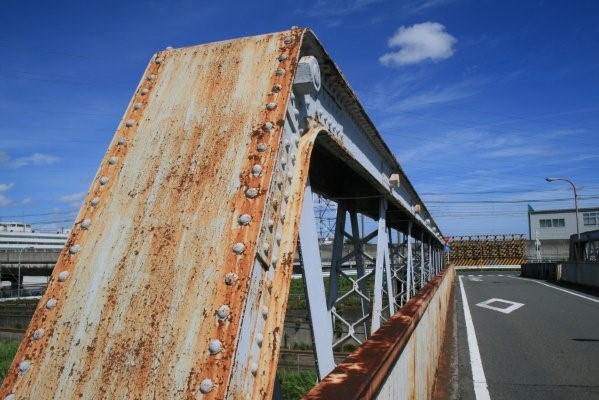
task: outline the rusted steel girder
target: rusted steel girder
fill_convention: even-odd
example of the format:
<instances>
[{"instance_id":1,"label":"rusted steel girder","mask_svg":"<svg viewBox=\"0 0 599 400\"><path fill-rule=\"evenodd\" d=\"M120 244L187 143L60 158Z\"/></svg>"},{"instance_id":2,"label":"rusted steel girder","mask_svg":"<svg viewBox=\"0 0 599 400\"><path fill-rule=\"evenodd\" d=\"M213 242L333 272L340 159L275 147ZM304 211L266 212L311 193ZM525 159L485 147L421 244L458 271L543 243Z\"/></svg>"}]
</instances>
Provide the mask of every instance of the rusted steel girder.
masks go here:
<instances>
[{"instance_id":1,"label":"rusted steel girder","mask_svg":"<svg viewBox=\"0 0 599 400\"><path fill-rule=\"evenodd\" d=\"M289 31L159 52L151 60L99 168L74 227L0 391L0 399L91 399L114 398L222 399L271 398L305 188L316 138L320 137L383 196L389 197L390 204L413 220L417 229L441 240L432 219L336 66L310 31L296 28ZM319 65L323 67L326 81L321 82Z\"/></svg>"}]
</instances>

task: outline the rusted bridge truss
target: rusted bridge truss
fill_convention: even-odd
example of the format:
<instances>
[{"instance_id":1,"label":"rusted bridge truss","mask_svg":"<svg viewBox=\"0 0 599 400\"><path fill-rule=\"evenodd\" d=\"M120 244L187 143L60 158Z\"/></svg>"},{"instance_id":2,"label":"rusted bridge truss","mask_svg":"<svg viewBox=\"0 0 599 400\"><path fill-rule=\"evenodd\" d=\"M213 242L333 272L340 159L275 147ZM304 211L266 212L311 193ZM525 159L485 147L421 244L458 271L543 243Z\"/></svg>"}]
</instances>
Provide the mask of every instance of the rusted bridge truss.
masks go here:
<instances>
[{"instance_id":1,"label":"rusted bridge truss","mask_svg":"<svg viewBox=\"0 0 599 400\"><path fill-rule=\"evenodd\" d=\"M332 347L349 340L362 342L442 268L442 239L433 220L341 73L311 31L296 28L289 31L159 52L151 59L100 166L49 283L1 389L1 399L130 399L173 398L240 399L271 398L295 251L299 240L320 377L334 368ZM312 192L338 203L329 288L325 290L314 216ZM342 313L344 300L358 297L362 315L352 319ZM362 232L357 221L358 212L378 222L374 232ZM376 256L364 253L364 243L376 243ZM344 242L351 242L352 252L342 255Z\"/></svg>"}]
</instances>

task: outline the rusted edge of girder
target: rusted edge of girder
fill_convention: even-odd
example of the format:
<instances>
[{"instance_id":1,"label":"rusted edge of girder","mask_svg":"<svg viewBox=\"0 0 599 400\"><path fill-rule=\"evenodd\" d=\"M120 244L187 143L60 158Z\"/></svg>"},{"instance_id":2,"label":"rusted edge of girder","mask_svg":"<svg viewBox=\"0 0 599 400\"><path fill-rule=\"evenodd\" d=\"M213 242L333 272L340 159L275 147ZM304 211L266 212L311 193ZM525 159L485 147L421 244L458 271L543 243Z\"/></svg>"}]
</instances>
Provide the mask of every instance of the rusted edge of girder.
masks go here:
<instances>
[{"instance_id":1,"label":"rusted edge of girder","mask_svg":"<svg viewBox=\"0 0 599 400\"><path fill-rule=\"evenodd\" d=\"M377 331L354 352L350 355L305 396L305 400L338 398L347 400L356 399L369 399L374 398L381 388L411 337L419 322L442 283L451 276L452 268L444 268L435 278L430 281Z\"/></svg>"}]
</instances>

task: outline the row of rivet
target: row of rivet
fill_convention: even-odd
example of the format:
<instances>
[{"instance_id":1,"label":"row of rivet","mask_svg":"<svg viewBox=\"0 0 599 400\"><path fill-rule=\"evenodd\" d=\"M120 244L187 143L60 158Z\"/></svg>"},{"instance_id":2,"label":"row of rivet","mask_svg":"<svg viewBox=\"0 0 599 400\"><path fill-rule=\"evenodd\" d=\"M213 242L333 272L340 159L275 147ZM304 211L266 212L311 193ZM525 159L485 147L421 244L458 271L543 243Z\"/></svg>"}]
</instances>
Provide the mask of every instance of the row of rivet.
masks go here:
<instances>
[{"instance_id":1,"label":"row of rivet","mask_svg":"<svg viewBox=\"0 0 599 400\"><path fill-rule=\"evenodd\" d=\"M223 346L222 342L218 339L212 339L209 343L208 350L211 355L216 355L222 350ZM199 390L203 394L207 394L213 390L214 384L210 378L205 378L200 384ZM216 313L217 318L221 320L226 320L230 315L230 307L227 305L221 305ZM225 285L232 286L236 284L239 278L237 274L233 272L228 272L225 277ZM248 214L243 214L238 217L238 224L241 226L248 226L253 218ZM238 242L232 245L232 250L235 255L241 255L245 250L245 243ZM255 199L259 194L258 188L250 187L245 190L245 197L249 199ZM257 177L261 176L263 169L262 164L254 164L251 169L252 176ZM274 124L268 121L263 124L262 129L269 134L274 130ZM266 143L261 141L257 145L256 150L260 153L266 152L267 147ZM267 111L274 111L277 107L277 103L273 102L266 103ZM282 84L275 84L272 89L272 93L279 93L282 88ZM251 374L256 375L258 368L258 364L254 362L251 365ZM285 73L285 69L277 69L275 76L282 77ZM263 340L263 335L258 333L257 340L260 346ZM289 57L286 55L280 55L279 61L286 61ZM263 249L267 252L269 245L265 242ZM263 315L267 314L267 307Z\"/></svg>"},{"instance_id":2,"label":"row of rivet","mask_svg":"<svg viewBox=\"0 0 599 400\"><path fill-rule=\"evenodd\" d=\"M18 367L19 373L26 373L30 368L32 363L28 360L23 360ZM32 337L33 341L38 341L43 338L45 332L44 328L38 328L33 332ZM57 306L57 299L51 297L45 304L46 309L51 310ZM58 275L57 280L62 283L66 282L69 275L69 271L61 271ZM81 245L77 243L68 248L71 255L75 255L79 253L81 249ZM83 230L88 230L91 225L91 220L87 218L80 223L80 228ZM109 178L106 176L101 176L99 180L99 185L104 186L109 182ZM119 157L113 156L108 159L108 165L116 165ZM91 207L96 207L99 203L100 199L96 195L90 202ZM117 142L118 147L126 144L126 139L121 137ZM132 127L135 122L133 119L129 119L125 123L126 127ZM154 75L149 75L147 79L149 82L153 81L157 77ZM6 400L11 400L15 398L14 394L10 394L4 398ZM141 108L141 103L134 103L134 110L137 110ZM149 90L144 88L141 92L142 95L148 94ZM163 61L157 58L156 63L159 64Z\"/></svg>"}]
</instances>

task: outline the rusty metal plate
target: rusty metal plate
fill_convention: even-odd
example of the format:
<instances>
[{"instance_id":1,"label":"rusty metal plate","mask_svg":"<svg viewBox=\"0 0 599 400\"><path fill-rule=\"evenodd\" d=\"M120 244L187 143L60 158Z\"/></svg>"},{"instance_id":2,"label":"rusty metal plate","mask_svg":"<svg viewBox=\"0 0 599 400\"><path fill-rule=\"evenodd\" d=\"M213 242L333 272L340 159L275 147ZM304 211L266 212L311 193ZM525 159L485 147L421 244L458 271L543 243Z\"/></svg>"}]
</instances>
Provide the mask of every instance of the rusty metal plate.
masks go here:
<instances>
[{"instance_id":1,"label":"rusty metal plate","mask_svg":"<svg viewBox=\"0 0 599 400\"><path fill-rule=\"evenodd\" d=\"M13 394L16 399L123 399L236 397L227 391L237 349L239 330L246 303L271 180L277 160L289 96L304 30L296 30L160 52L151 60L101 164L63 252L0 391L0 399ZM278 264L282 271L275 280L287 287L284 265L291 265L297 216L288 219L290 232L282 242ZM267 397L274 370L260 375L261 384L253 386L252 392ZM279 306L287 289L283 288L270 302L269 307ZM266 321L272 332L282 325L281 316ZM259 174L254 173L256 164L262 168ZM271 363L272 357L260 356Z\"/></svg>"}]
</instances>

